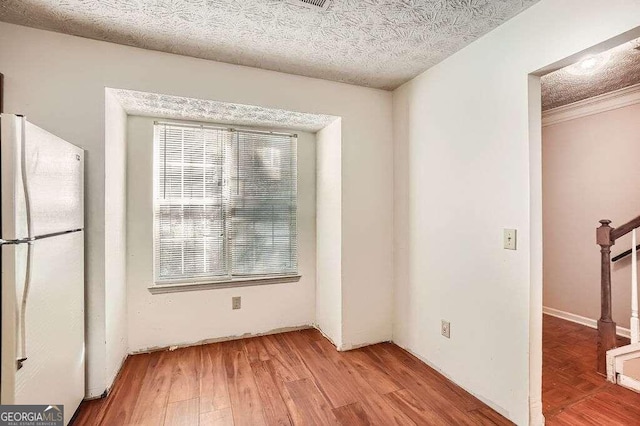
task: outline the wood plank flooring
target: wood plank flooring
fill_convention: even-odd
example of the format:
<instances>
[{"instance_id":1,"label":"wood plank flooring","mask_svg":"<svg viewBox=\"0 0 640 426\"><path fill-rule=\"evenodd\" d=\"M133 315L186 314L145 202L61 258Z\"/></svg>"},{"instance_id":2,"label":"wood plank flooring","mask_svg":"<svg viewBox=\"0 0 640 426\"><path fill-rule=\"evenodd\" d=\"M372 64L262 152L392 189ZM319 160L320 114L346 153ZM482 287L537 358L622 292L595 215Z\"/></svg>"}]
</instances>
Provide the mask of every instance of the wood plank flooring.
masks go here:
<instances>
[{"instance_id":1,"label":"wood plank flooring","mask_svg":"<svg viewBox=\"0 0 640 426\"><path fill-rule=\"evenodd\" d=\"M83 403L74 421L73 425L236 425L458 425L507 425L511 423L478 400L399 347L390 343L380 344L347 352L339 352L316 330L305 330L293 332L134 356L128 358L108 398Z\"/></svg>"},{"instance_id":2,"label":"wood plank flooring","mask_svg":"<svg viewBox=\"0 0 640 426\"><path fill-rule=\"evenodd\" d=\"M129 357L108 399L83 402L73 425L336 425L393 425L510 424L507 420L403 350L390 343L340 353L315 330L300 331ZM545 315L543 325L543 409L548 425L640 425L640 395L609 383L595 372L597 332L593 329ZM629 343L620 338L620 345Z\"/></svg>"},{"instance_id":3,"label":"wood plank flooring","mask_svg":"<svg viewBox=\"0 0 640 426\"><path fill-rule=\"evenodd\" d=\"M595 372L597 332L593 329L577 324L549 316L544 314L543 327L543 410L547 425L640 425L640 395L608 382ZM628 344L628 340L620 338L619 345Z\"/></svg>"}]
</instances>

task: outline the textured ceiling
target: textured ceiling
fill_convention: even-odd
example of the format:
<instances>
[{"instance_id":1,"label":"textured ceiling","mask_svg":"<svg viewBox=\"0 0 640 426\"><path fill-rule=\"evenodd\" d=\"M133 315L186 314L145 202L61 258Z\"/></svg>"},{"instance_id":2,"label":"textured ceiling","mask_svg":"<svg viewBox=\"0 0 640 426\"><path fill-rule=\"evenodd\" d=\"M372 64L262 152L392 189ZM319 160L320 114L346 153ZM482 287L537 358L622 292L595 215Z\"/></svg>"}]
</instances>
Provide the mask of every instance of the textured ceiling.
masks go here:
<instances>
[{"instance_id":1,"label":"textured ceiling","mask_svg":"<svg viewBox=\"0 0 640 426\"><path fill-rule=\"evenodd\" d=\"M530 6L539 0L334 0L327 11L311 10L279 0L0 0L0 20L8 22L150 49L384 89L392 89L409 80Z\"/></svg>"},{"instance_id":2,"label":"textured ceiling","mask_svg":"<svg viewBox=\"0 0 640 426\"><path fill-rule=\"evenodd\" d=\"M543 110L548 110L640 83L640 39L636 39L593 57L593 61L597 65L589 72L581 68L580 62L543 76L541 80L542 86L542 100Z\"/></svg>"},{"instance_id":3,"label":"textured ceiling","mask_svg":"<svg viewBox=\"0 0 640 426\"><path fill-rule=\"evenodd\" d=\"M121 89L108 89L118 99L124 109L128 114L163 118L205 121L224 124L317 132L339 117L334 116L297 112L256 106L190 98Z\"/></svg>"}]
</instances>

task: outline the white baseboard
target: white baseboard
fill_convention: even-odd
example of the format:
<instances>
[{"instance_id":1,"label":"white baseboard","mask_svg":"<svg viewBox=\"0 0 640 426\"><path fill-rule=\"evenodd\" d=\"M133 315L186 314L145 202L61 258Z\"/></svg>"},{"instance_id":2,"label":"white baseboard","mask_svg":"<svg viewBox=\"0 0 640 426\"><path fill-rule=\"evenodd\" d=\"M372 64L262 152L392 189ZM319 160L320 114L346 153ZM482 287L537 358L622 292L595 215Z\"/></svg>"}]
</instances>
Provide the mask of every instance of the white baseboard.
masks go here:
<instances>
[{"instance_id":1,"label":"white baseboard","mask_svg":"<svg viewBox=\"0 0 640 426\"><path fill-rule=\"evenodd\" d=\"M595 329L597 329L597 320L585 317L575 314L571 313L548 307L543 307L543 313L548 315L562 319L579 324ZM631 334L630 329L617 326L616 332L618 336L629 338Z\"/></svg>"},{"instance_id":2,"label":"white baseboard","mask_svg":"<svg viewBox=\"0 0 640 426\"><path fill-rule=\"evenodd\" d=\"M529 422L530 426L545 426L545 418L543 414L543 408L542 401L538 400L534 401L530 399L530 420Z\"/></svg>"}]
</instances>

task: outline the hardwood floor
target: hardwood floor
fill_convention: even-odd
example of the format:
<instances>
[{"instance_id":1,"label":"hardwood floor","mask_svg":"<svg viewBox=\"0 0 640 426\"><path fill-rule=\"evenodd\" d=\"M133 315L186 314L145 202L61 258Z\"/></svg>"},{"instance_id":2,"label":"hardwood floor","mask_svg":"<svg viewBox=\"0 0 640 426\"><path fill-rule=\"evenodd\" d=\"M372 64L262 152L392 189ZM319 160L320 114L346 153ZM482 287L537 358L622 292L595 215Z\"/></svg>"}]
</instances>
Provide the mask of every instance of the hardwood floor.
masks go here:
<instances>
[{"instance_id":1,"label":"hardwood floor","mask_svg":"<svg viewBox=\"0 0 640 426\"><path fill-rule=\"evenodd\" d=\"M543 327L543 411L548 425L640 425L640 395L608 382L595 372L596 362L596 346L597 332L593 329L544 314ZM619 338L619 345L628 344L628 340Z\"/></svg>"},{"instance_id":2,"label":"hardwood floor","mask_svg":"<svg viewBox=\"0 0 640 426\"><path fill-rule=\"evenodd\" d=\"M316 330L300 331L134 356L128 358L108 398L83 403L73 424L81 425L279 425L507 425L512 423L396 345L386 343L340 353Z\"/></svg>"},{"instance_id":3,"label":"hardwood floor","mask_svg":"<svg viewBox=\"0 0 640 426\"><path fill-rule=\"evenodd\" d=\"M347 352L339 352L315 330L300 331L129 357L108 399L83 402L73 425L338 425L461 425L465 424L500 425L511 423L414 357L395 345L386 343ZM543 325L543 409L548 425L640 425L640 395L609 383L595 372L597 332L593 329L545 315ZM629 342L620 338L621 345Z\"/></svg>"}]
</instances>

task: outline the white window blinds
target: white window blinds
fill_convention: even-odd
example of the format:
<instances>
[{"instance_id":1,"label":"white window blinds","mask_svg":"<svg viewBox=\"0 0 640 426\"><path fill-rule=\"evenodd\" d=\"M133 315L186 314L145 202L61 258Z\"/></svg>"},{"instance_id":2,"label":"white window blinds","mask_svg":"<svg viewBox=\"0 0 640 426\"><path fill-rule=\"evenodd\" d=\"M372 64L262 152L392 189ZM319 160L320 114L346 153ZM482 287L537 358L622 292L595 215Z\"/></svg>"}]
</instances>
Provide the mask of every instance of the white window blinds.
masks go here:
<instances>
[{"instance_id":1,"label":"white window blinds","mask_svg":"<svg viewBox=\"0 0 640 426\"><path fill-rule=\"evenodd\" d=\"M225 279L242 276L255 276L292 274L297 272L297 184L296 137L289 135L174 124L156 124L155 129L154 223L155 279L156 283L179 282L193 282Z\"/></svg>"}]
</instances>

